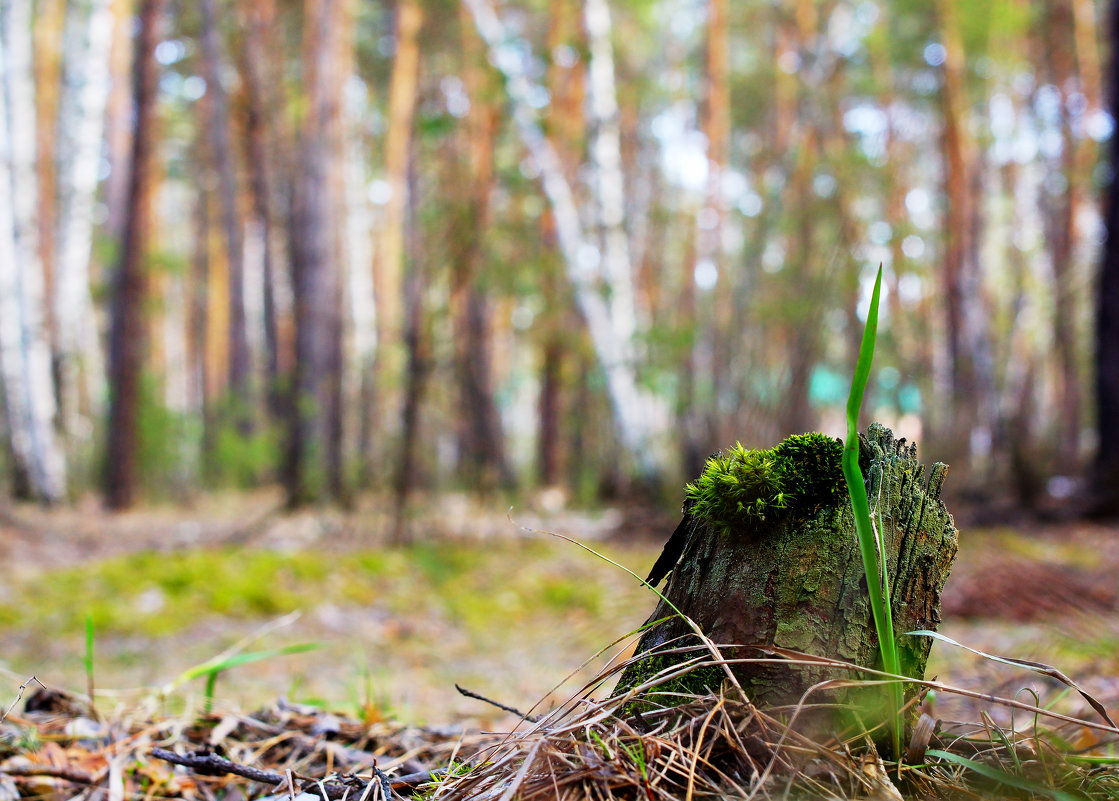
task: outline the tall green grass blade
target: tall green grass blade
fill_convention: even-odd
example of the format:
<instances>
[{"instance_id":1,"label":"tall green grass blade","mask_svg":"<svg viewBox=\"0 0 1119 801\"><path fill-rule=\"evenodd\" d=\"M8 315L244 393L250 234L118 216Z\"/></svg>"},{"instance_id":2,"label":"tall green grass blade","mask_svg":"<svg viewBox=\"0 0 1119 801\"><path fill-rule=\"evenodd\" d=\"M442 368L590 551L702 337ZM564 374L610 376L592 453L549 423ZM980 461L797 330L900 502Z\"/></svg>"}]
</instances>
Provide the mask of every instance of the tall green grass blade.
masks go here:
<instances>
[{"instance_id":1,"label":"tall green grass blade","mask_svg":"<svg viewBox=\"0 0 1119 801\"><path fill-rule=\"evenodd\" d=\"M875 283L847 406L847 434L842 457L842 467L853 509L855 526L867 582L869 598L879 643L883 669L888 673L900 675L900 660L895 640L887 577L870 513L864 479L859 464L858 420L865 391L870 375L876 341L882 270L880 265ZM902 705L902 690L900 684L889 684L891 716L890 727L894 759L899 759L901 754L900 710Z\"/></svg>"},{"instance_id":2,"label":"tall green grass blade","mask_svg":"<svg viewBox=\"0 0 1119 801\"><path fill-rule=\"evenodd\" d=\"M1007 786L1026 791L1030 794L1044 796L1057 801L1084 801L1085 797L1079 794L1060 790L1032 781L1024 777L1014 775L984 763L948 752L935 749L931 749L926 752L926 756L933 757L964 767L986 778Z\"/></svg>"},{"instance_id":3,"label":"tall green grass blade","mask_svg":"<svg viewBox=\"0 0 1119 801\"><path fill-rule=\"evenodd\" d=\"M94 653L95 635L92 615L87 614L85 621L85 651L83 657L83 665L86 676L87 692L91 711L96 715L96 711L94 699L95 686L94 669Z\"/></svg>"}]
</instances>

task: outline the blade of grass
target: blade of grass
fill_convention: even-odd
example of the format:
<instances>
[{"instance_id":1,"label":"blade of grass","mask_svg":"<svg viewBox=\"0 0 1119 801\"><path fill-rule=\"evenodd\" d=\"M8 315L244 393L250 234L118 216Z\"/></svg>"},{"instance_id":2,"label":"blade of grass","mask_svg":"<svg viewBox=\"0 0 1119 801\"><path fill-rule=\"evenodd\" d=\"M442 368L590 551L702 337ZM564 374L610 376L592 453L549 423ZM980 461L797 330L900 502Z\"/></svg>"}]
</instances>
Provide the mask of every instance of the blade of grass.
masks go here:
<instances>
[{"instance_id":1,"label":"blade of grass","mask_svg":"<svg viewBox=\"0 0 1119 801\"><path fill-rule=\"evenodd\" d=\"M868 593L884 670L890 674L900 675L900 661L895 641L888 586L884 572L884 560L879 559L877 539L870 513L865 483L859 464L858 420L871 369L876 341L882 270L880 266L877 274L846 410L847 418L847 436L843 450L842 467L852 506L857 537L867 582ZM890 728L894 760L901 759L901 738L899 714L902 704L901 685L894 683L889 686L891 715Z\"/></svg>"},{"instance_id":2,"label":"blade of grass","mask_svg":"<svg viewBox=\"0 0 1119 801\"><path fill-rule=\"evenodd\" d=\"M94 652L95 636L93 620L91 615L87 613L85 623L85 652L83 658L83 664L86 676L87 690L91 714L98 718L94 698L95 687L94 666Z\"/></svg>"},{"instance_id":3,"label":"blade of grass","mask_svg":"<svg viewBox=\"0 0 1119 801\"><path fill-rule=\"evenodd\" d=\"M1011 774L994 767L975 760L937 749L931 749L926 752L926 757L934 757L966 768L980 775L1004 785L1029 792L1033 794L1045 796L1058 801L1084 801L1084 797L1078 794L1060 790L1043 785L1023 777Z\"/></svg>"},{"instance_id":4,"label":"blade of grass","mask_svg":"<svg viewBox=\"0 0 1119 801\"><path fill-rule=\"evenodd\" d=\"M1103 704L1087 692L1060 670L1052 666L1037 662L993 655L970 647L954 640L940 633L928 630L915 630L907 633L911 635L929 637L968 651L986 659L1013 667L1024 669L1050 677L1064 684L1071 689L1077 691L1094 710L1111 726L1115 728L1116 724L1111 718Z\"/></svg>"}]
</instances>

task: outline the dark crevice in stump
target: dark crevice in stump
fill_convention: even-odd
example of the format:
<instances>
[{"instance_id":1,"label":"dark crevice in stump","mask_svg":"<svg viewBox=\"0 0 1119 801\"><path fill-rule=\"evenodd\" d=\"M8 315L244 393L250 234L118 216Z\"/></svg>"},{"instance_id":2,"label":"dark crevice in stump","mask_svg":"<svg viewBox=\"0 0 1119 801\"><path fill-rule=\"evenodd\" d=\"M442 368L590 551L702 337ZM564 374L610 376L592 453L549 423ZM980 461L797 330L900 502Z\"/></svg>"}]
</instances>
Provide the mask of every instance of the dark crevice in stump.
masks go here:
<instances>
[{"instance_id":1,"label":"dark crevice in stump","mask_svg":"<svg viewBox=\"0 0 1119 801\"><path fill-rule=\"evenodd\" d=\"M669 574L664 596L719 646L726 658L756 658L764 655L755 647L777 646L873 668L880 667L878 647L850 505L838 463L839 443L819 435L802 435L766 452L738 452L778 472L776 483L756 482L769 494L756 505L738 488L735 503L713 505L690 484L684 518L650 577ZM939 496L948 466L936 462L927 472L917 458L915 446L897 440L881 424L872 424L860 439L860 462L865 476L870 506L884 547L891 586L894 625L905 675L922 678L932 639L905 635L911 630L936 628L940 620L940 596L958 547L958 531ZM731 668L752 702L764 708L796 704L810 686L829 678L860 678L842 670L771 663L740 663ZM625 669L614 694L626 693L663 669L696 654L665 655L654 653L666 643L697 644L692 628L661 600L647 622L669 618L643 632L636 653L650 655ZM720 668L705 668L645 696L650 703L674 704L664 692L716 690L724 674ZM732 450L723 455L721 481L733 486L734 471L744 469ZM853 704L857 694L842 690L809 700ZM791 452L798 462L790 467L781 460ZM817 450L802 457L803 447ZM812 485L800 496L797 487ZM788 446L794 439L800 450Z\"/></svg>"}]
</instances>

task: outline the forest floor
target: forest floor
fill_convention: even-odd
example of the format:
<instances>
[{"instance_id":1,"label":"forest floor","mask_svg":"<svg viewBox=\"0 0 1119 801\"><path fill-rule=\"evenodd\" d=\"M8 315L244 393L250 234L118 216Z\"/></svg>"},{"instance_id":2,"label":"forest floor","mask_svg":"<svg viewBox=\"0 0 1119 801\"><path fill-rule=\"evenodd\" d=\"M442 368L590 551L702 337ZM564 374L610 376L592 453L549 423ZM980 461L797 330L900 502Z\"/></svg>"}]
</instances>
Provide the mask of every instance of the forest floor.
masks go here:
<instances>
[{"instance_id":1,"label":"forest floor","mask_svg":"<svg viewBox=\"0 0 1119 801\"><path fill-rule=\"evenodd\" d=\"M547 496L524 511L452 495L428 499L413 524L414 544L390 548L383 539L388 523L371 498L353 512L280 513L278 495L263 493L209 496L194 507L155 507L121 515L105 514L93 501L53 512L25 506L0 507L0 635L10 697L31 674L47 685L85 692L86 618L93 624L93 677L100 706L109 708L175 688L161 700L171 711L198 705L203 683L185 680L185 671L237 645L251 652L314 642L315 650L248 663L224 673L216 686L216 705L250 709L278 698L325 704L362 718L374 713L415 723L497 727L509 721L500 711L456 693L455 683L519 708L558 703L606 663L593 655L641 625L656 599L625 571L546 531L573 537L643 576L676 522L671 515L640 515L617 509L571 512L550 509ZM1119 526L1066 524L962 530L960 555L944 594L943 634L980 651L1055 665L1119 713ZM937 642L929 671L950 684L1009 697L1031 687L1049 703L1062 688L1042 678Z\"/></svg>"}]
</instances>

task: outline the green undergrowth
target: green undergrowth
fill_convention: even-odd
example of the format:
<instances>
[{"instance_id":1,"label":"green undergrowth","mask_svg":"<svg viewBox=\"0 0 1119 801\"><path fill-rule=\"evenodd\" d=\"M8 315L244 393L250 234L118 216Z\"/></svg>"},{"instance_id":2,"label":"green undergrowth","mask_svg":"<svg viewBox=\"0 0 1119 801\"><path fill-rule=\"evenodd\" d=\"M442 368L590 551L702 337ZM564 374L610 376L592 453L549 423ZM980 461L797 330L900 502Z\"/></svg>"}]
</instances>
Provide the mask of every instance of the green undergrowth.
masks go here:
<instances>
[{"instance_id":1,"label":"green undergrowth","mask_svg":"<svg viewBox=\"0 0 1119 801\"><path fill-rule=\"evenodd\" d=\"M837 505L846 492L840 463L843 447L841 441L820 433L791 435L772 449L747 449L740 443L708 459L701 475L684 489L691 514L707 521L722 531L729 532L762 522L772 522L788 516L807 517L823 507Z\"/></svg>"},{"instance_id":2,"label":"green undergrowth","mask_svg":"<svg viewBox=\"0 0 1119 801\"><path fill-rule=\"evenodd\" d=\"M484 548L454 545L418 545L411 548L338 554L308 551L291 553L235 548L197 550L172 553L142 552L13 581L0 611L0 633L46 631L65 636L83 631L87 615L99 635L163 636L187 630L210 618L259 619L329 604L340 608L374 606L403 617L429 613L468 631L484 631L498 620L511 623L535 613L598 616L605 585L578 571L549 572L550 545L505 543Z\"/></svg>"}]
</instances>

